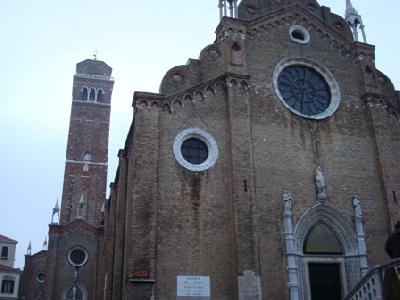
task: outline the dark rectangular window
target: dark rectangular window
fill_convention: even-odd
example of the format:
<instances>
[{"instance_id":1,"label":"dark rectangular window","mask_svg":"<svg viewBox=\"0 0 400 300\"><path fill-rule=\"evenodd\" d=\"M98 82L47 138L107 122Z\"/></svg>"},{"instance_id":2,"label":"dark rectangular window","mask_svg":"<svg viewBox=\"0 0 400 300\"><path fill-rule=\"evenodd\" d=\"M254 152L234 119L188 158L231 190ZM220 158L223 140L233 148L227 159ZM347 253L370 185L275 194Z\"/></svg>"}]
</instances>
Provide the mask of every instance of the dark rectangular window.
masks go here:
<instances>
[{"instance_id":1,"label":"dark rectangular window","mask_svg":"<svg viewBox=\"0 0 400 300\"><path fill-rule=\"evenodd\" d=\"M0 257L3 259L7 259L8 257L8 247L4 246L3 246L1 251L1 255Z\"/></svg>"},{"instance_id":2,"label":"dark rectangular window","mask_svg":"<svg viewBox=\"0 0 400 300\"><path fill-rule=\"evenodd\" d=\"M12 294L14 293L14 281L12 280L3 280L1 286L1 293L5 293Z\"/></svg>"}]
</instances>

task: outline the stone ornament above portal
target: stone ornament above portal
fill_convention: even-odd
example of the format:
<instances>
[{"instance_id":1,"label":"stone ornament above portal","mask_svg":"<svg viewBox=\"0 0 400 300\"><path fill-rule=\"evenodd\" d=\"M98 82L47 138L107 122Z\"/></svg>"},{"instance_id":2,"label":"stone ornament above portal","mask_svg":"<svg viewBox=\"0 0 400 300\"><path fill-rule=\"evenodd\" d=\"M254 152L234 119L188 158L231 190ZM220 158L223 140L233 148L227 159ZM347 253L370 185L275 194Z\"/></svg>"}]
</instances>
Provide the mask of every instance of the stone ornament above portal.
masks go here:
<instances>
[{"instance_id":1,"label":"stone ornament above portal","mask_svg":"<svg viewBox=\"0 0 400 300\"><path fill-rule=\"evenodd\" d=\"M340 103L340 89L338 84L332 73L325 67L309 59L303 58L286 58L276 65L273 75L273 80L274 90L278 98L284 106L294 113L300 116L311 119L323 119L332 116L338 108Z\"/></svg>"},{"instance_id":2,"label":"stone ornament above portal","mask_svg":"<svg viewBox=\"0 0 400 300\"><path fill-rule=\"evenodd\" d=\"M214 166L218 157L218 150L216 141L210 134L198 128L188 128L179 133L175 138L173 145L173 150L175 158L181 166L189 170L197 172L204 171Z\"/></svg>"}]
</instances>

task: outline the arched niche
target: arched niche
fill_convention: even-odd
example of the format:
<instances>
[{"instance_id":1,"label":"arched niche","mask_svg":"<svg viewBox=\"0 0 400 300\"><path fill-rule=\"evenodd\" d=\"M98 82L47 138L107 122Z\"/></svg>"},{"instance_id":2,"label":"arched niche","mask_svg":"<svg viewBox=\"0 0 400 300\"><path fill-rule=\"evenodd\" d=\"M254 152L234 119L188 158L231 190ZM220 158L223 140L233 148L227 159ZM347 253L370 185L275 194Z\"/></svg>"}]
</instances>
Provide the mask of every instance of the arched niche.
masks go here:
<instances>
[{"instance_id":1,"label":"arched niche","mask_svg":"<svg viewBox=\"0 0 400 300\"><path fill-rule=\"evenodd\" d=\"M88 89L87 87L83 87L81 93L80 101L81 100L87 101L88 99Z\"/></svg>"}]
</instances>

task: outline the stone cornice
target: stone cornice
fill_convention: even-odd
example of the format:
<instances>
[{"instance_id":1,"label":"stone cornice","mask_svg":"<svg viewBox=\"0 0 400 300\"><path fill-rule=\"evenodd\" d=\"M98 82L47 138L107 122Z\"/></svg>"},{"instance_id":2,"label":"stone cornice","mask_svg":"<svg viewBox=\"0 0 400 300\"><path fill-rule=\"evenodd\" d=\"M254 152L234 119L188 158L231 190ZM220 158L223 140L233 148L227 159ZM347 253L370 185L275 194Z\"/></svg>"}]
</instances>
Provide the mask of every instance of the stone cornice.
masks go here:
<instances>
[{"instance_id":1,"label":"stone cornice","mask_svg":"<svg viewBox=\"0 0 400 300\"><path fill-rule=\"evenodd\" d=\"M205 100L207 91L215 95L218 86L223 86L224 88L229 88L235 85L247 89L250 85L250 75L245 75L229 73L225 74L209 81L192 87L185 90L167 96L162 94L149 93L145 92L135 92L134 94L132 106L136 109L146 109L150 110L154 108L158 108L169 111L171 114L174 110L174 106L177 104L183 107L183 100L196 101L196 97Z\"/></svg>"}]
</instances>

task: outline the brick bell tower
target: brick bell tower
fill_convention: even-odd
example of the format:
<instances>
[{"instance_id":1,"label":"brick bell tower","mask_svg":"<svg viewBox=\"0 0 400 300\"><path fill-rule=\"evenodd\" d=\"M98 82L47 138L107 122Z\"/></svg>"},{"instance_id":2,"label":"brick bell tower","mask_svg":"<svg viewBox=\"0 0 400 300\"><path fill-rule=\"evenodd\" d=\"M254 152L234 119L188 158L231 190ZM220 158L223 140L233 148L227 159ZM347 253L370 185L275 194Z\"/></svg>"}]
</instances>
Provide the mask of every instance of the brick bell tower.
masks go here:
<instances>
[{"instance_id":1,"label":"brick bell tower","mask_svg":"<svg viewBox=\"0 0 400 300\"><path fill-rule=\"evenodd\" d=\"M109 125L111 106L111 98L114 82L111 76L112 68L102 61L95 59L87 59L77 64L73 82L72 103L66 155L66 159L60 218L60 225L66 224L75 219L81 219L95 226L102 225L102 209L106 195L108 159L108 147Z\"/></svg>"}]
</instances>

